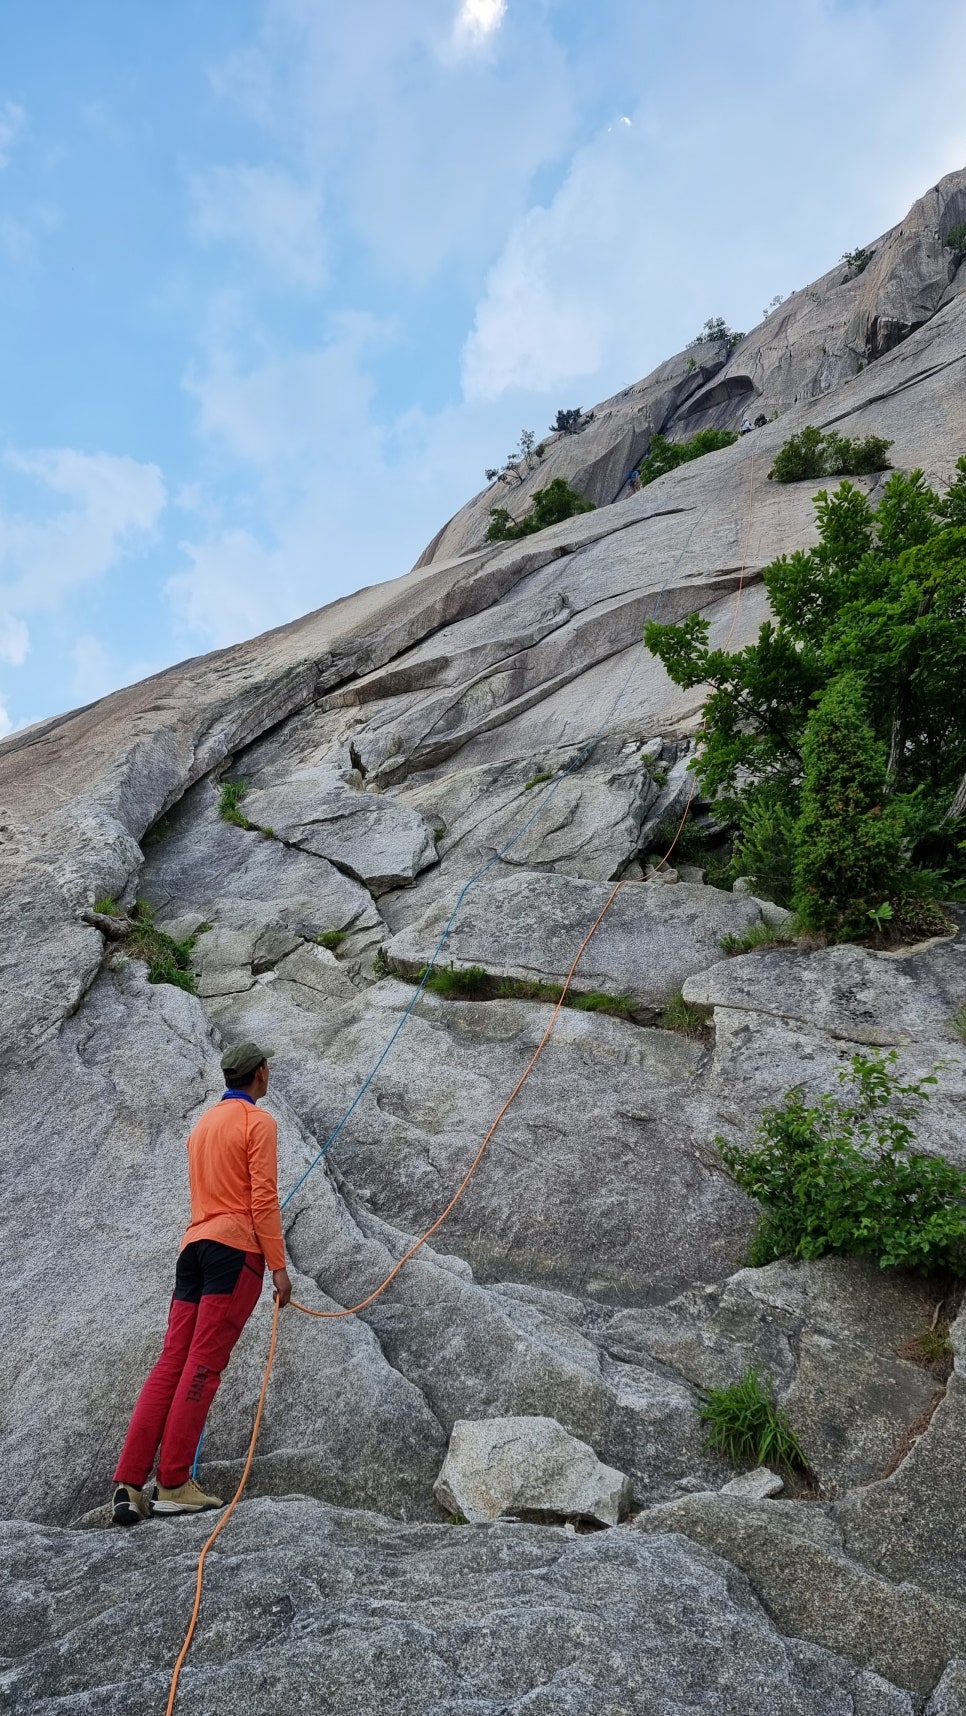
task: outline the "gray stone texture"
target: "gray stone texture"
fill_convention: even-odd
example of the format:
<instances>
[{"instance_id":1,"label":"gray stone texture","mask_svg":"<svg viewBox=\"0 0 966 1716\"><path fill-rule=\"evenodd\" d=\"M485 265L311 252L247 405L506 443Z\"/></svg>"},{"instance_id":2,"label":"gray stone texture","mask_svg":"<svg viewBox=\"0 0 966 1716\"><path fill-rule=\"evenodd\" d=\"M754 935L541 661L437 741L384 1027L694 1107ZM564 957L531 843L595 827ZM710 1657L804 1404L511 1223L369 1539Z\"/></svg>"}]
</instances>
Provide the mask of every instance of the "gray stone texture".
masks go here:
<instances>
[{"instance_id":1,"label":"gray stone texture","mask_svg":"<svg viewBox=\"0 0 966 1716\"><path fill-rule=\"evenodd\" d=\"M282 1709L320 1716L558 1716L687 1716L704 1707L725 1716L914 1716L914 1702L898 1686L815 1645L782 1637L736 1567L677 1535L647 1537L628 1528L582 1536L539 1526L405 1527L367 1512L341 1512L304 1498L245 1502L230 1525L231 1541L211 1556L201 1634L182 1677L182 1701L209 1716L256 1716ZM7 1709L50 1716L153 1716L162 1706L190 1607L194 1563L211 1521L198 1520L139 1528L131 1533L71 1533L19 1523L0 1526L5 1578L0 1589L0 1629L10 1661L3 1674Z\"/></svg>"}]
</instances>

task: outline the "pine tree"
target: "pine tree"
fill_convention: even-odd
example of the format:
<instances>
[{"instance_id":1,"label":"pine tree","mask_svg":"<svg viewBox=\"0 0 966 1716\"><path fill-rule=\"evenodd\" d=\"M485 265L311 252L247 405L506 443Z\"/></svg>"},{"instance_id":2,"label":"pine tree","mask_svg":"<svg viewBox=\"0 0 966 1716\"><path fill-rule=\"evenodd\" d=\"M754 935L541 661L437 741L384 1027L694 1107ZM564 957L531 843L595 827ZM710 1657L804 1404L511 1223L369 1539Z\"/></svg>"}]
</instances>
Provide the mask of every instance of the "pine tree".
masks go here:
<instances>
[{"instance_id":1,"label":"pine tree","mask_svg":"<svg viewBox=\"0 0 966 1716\"><path fill-rule=\"evenodd\" d=\"M795 908L808 929L846 935L867 926L867 915L896 892L902 870L902 826L895 809L883 806L886 766L884 750L871 733L859 675L847 672L829 684L810 720L803 741L804 774L800 813L794 833Z\"/></svg>"}]
</instances>

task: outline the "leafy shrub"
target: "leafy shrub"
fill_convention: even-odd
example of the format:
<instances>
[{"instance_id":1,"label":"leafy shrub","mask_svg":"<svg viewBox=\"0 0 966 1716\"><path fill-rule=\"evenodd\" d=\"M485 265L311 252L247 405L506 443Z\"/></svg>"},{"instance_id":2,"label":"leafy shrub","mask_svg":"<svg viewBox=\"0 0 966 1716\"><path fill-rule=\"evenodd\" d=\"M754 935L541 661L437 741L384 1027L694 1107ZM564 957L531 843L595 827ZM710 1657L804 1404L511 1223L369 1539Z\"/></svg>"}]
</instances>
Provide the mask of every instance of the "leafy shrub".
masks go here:
<instances>
[{"instance_id":1,"label":"leafy shrub","mask_svg":"<svg viewBox=\"0 0 966 1716\"><path fill-rule=\"evenodd\" d=\"M642 486L646 486L660 476L682 464L698 458L706 454L734 444L739 439L736 432L709 428L701 431L686 442L672 442L659 434L653 437L647 454L637 470Z\"/></svg>"},{"instance_id":2,"label":"leafy shrub","mask_svg":"<svg viewBox=\"0 0 966 1716\"><path fill-rule=\"evenodd\" d=\"M544 489L534 490L531 511L519 522L513 522L506 508L492 508L486 539L490 541L516 540L527 536L578 514L595 510L593 503L587 501L568 485L564 478L557 477Z\"/></svg>"},{"instance_id":3,"label":"leafy shrub","mask_svg":"<svg viewBox=\"0 0 966 1716\"><path fill-rule=\"evenodd\" d=\"M222 820L247 829L251 825L238 807L247 793L247 783L241 780L226 780L222 784L218 807L218 811Z\"/></svg>"},{"instance_id":4,"label":"leafy shrub","mask_svg":"<svg viewBox=\"0 0 966 1716\"><path fill-rule=\"evenodd\" d=\"M959 459L956 479L941 500L925 483L921 472L891 475L878 509L850 482L815 498L820 540L812 550L779 557L762 574L773 617L762 626L756 642L733 654L708 647L708 622L695 613L678 624L647 623L644 639L677 685L687 689L711 683L703 714L703 745L693 767L718 822L734 830L733 873L755 875L757 892L796 909L805 927L848 938L873 932L868 912L892 905L891 935L944 933L945 920L934 899L966 892L966 704L959 689L966 679L966 457ZM826 758L812 732L816 723L836 741ZM829 857L829 873L822 872L819 848ZM852 850L857 829L864 844Z\"/></svg>"},{"instance_id":5,"label":"leafy shrub","mask_svg":"<svg viewBox=\"0 0 966 1716\"><path fill-rule=\"evenodd\" d=\"M943 241L944 245L951 250L958 261L966 257L966 220L951 226Z\"/></svg>"},{"instance_id":6,"label":"leafy shrub","mask_svg":"<svg viewBox=\"0 0 966 1716\"><path fill-rule=\"evenodd\" d=\"M864 272L873 258L875 252L862 247L860 247L850 252L844 253L842 259L846 264L852 276L856 277Z\"/></svg>"},{"instance_id":7,"label":"leafy shrub","mask_svg":"<svg viewBox=\"0 0 966 1716\"><path fill-rule=\"evenodd\" d=\"M742 333L731 329L722 316L708 318L700 333L687 343L690 348L712 342L726 341L729 352L733 351L746 336Z\"/></svg>"},{"instance_id":8,"label":"leafy shrub","mask_svg":"<svg viewBox=\"0 0 966 1716\"><path fill-rule=\"evenodd\" d=\"M915 1152L913 1120L927 1100L936 1075L903 1084L895 1070L897 1053L856 1053L838 1079L849 1095L824 1094L810 1104L800 1086L789 1091L780 1104L764 1111L753 1148L747 1151L719 1136L715 1140L722 1164L738 1186L763 1206L748 1261L757 1267L783 1257L815 1258L830 1253L873 1257L884 1267L966 1274L966 1173L942 1159Z\"/></svg>"},{"instance_id":9,"label":"leafy shrub","mask_svg":"<svg viewBox=\"0 0 966 1716\"><path fill-rule=\"evenodd\" d=\"M524 790L528 791L540 784L547 782L553 778L552 772L544 771L536 774L524 783Z\"/></svg>"},{"instance_id":10,"label":"leafy shrub","mask_svg":"<svg viewBox=\"0 0 966 1716\"><path fill-rule=\"evenodd\" d=\"M700 1420L707 1428L707 1446L738 1464L780 1466L788 1470L808 1470L807 1462L798 1439L785 1414L775 1406L771 1391L764 1386L757 1370L753 1367L745 1371L741 1379L731 1386L708 1390L699 1409Z\"/></svg>"},{"instance_id":11,"label":"leafy shrub","mask_svg":"<svg viewBox=\"0 0 966 1716\"><path fill-rule=\"evenodd\" d=\"M768 475L770 479L785 483L806 480L815 480L834 475L853 475L870 474L889 467L888 450L892 442L872 434L861 440L854 440L834 432L823 432L813 426L807 426L783 444Z\"/></svg>"}]
</instances>

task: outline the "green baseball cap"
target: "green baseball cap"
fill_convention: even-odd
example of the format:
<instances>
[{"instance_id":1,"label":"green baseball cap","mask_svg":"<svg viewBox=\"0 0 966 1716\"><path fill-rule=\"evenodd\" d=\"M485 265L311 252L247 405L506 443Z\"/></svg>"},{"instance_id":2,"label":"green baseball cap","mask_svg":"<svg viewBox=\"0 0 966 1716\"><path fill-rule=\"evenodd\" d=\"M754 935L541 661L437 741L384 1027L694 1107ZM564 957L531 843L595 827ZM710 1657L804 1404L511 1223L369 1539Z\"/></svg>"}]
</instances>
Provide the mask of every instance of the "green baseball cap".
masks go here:
<instances>
[{"instance_id":1,"label":"green baseball cap","mask_svg":"<svg viewBox=\"0 0 966 1716\"><path fill-rule=\"evenodd\" d=\"M221 1068L226 1075L247 1080L265 1060L269 1058L271 1052L251 1041L245 1041L228 1048L221 1059Z\"/></svg>"}]
</instances>

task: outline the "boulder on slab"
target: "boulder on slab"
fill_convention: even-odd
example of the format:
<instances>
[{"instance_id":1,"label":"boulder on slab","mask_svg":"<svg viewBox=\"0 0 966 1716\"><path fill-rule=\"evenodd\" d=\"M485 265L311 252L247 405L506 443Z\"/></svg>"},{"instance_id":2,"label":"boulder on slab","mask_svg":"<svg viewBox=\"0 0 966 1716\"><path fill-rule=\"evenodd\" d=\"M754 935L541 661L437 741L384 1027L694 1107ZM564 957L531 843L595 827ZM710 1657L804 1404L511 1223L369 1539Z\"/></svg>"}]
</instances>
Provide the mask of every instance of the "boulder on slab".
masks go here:
<instances>
[{"instance_id":1,"label":"boulder on slab","mask_svg":"<svg viewBox=\"0 0 966 1716\"><path fill-rule=\"evenodd\" d=\"M441 1506L475 1524L503 1517L581 1518L615 1526L631 1507L631 1484L626 1475L602 1463L589 1445L568 1434L556 1419L544 1417L507 1417L480 1421L460 1420L454 1425L447 1456L433 1491Z\"/></svg>"}]
</instances>

